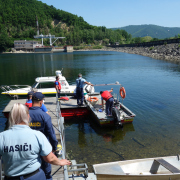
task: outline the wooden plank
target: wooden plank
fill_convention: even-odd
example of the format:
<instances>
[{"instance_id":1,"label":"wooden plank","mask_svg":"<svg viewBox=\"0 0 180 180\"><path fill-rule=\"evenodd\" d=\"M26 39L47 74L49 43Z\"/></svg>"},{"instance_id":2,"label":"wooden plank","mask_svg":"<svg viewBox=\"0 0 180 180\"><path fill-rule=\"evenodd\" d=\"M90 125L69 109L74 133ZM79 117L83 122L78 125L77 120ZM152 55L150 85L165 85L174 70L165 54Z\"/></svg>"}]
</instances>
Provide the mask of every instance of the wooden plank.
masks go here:
<instances>
[{"instance_id":1,"label":"wooden plank","mask_svg":"<svg viewBox=\"0 0 180 180\"><path fill-rule=\"evenodd\" d=\"M158 162L160 164L171 172L174 173L180 173L180 170L175 167L174 166L163 159L155 159L154 161Z\"/></svg>"},{"instance_id":2,"label":"wooden plank","mask_svg":"<svg viewBox=\"0 0 180 180\"><path fill-rule=\"evenodd\" d=\"M26 103L26 99L19 99L15 100L11 100L5 108L4 107L3 113L6 112L10 112L14 104L17 103L25 104Z\"/></svg>"}]
</instances>

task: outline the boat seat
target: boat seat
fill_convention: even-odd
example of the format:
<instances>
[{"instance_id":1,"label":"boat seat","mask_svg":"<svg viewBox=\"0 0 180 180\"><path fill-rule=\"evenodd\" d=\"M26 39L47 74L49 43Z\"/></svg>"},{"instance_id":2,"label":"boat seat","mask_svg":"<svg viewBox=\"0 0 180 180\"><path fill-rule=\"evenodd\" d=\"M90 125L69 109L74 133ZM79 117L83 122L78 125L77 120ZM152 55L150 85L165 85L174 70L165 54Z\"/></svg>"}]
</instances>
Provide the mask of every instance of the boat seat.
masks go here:
<instances>
[{"instance_id":1,"label":"boat seat","mask_svg":"<svg viewBox=\"0 0 180 180\"><path fill-rule=\"evenodd\" d=\"M155 172L156 174L159 167L159 165L161 165L170 171L170 172L175 173L180 173L180 170L178 169L174 166L166 161L167 160L161 159L154 159L154 161L150 171L151 172L154 174Z\"/></svg>"}]
</instances>

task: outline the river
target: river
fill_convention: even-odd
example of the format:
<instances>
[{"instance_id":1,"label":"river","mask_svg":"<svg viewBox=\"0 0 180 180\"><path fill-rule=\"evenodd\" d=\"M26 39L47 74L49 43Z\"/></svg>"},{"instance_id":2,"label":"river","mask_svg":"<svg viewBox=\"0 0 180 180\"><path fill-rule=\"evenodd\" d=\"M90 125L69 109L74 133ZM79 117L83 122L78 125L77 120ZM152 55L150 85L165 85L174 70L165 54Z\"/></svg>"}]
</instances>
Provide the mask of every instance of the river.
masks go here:
<instances>
[{"instance_id":1,"label":"river","mask_svg":"<svg viewBox=\"0 0 180 180\"><path fill-rule=\"evenodd\" d=\"M89 167L89 171L92 171L92 164L108 162L113 161L162 156L175 155L179 153L180 147L180 109L180 65L150 58L138 55L112 51L81 51L83 52L44 54L0 54L0 85L22 84L33 85L35 77L42 76L51 76L55 75L55 71L63 69L62 73L70 84L75 84L78 73L82 73L83 77L88 81L94 84L113 83L117 81L125 87L126 91L126 97L123 102L130 110L136 114L133 123L125 125L123 129L109 128L100 128L97 124L93 123L93 119L88 118L77 118L65 123L66 143L67 152L70 158L75 160L79 163L87 163ZM3 117L2 111L10 99L4 95L0 95L0 131L4 131L6 118ZM115 93L119 93L119 86L98 86L94 88L98 92L113 87Z\"/></svg>"}]
</instances>

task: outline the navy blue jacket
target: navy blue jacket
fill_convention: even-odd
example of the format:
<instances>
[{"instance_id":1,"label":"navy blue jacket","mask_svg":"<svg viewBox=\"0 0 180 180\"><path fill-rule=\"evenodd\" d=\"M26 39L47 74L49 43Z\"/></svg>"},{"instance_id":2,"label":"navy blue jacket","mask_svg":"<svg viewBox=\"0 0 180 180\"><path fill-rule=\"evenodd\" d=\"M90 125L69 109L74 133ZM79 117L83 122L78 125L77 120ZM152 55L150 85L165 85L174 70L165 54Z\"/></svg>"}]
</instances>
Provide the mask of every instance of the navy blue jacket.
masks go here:
<instances>
[{"instance_id":1,"label":"navy blue jacket","mask_svg":"<svg viewBox=\"0 0 180 180\"><path fill-rule=\"evenodd\" d=\"M41 110L40 107L39 107L35 106L37 107L32 107L29 109L29 113L31 118L31 121L29 126L33 129L41 131L47 138L52 146L53 150L56 150L57 148L58 141L57 141L56 137L55 132L52 125L51 118L49 115Z\"/></svg>"}]
</instances>

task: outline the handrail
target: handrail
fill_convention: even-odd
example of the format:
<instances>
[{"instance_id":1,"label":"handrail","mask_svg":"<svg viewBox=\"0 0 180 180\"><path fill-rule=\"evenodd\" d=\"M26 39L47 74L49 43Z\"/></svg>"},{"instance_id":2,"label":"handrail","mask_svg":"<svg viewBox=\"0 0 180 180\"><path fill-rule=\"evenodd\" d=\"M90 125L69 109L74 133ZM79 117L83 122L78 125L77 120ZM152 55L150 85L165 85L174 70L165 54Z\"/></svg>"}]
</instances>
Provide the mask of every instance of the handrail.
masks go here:
<instances>
[{"instance_id":1,"label":"handrail","mask_svg":"<svg viewBox=\"0 0 180 180\"><path fill-rule=\"evenodd\" d=\"M4 178L4 172L2 166L2 157L0 155L0 180L3 180Z\"/></svg>"},{"instance_id":2,"label":"handrail","mask_svg":"<svg viewBox=\"0 0 180 180\"><path fill-rule=\"evenodd\" d=\"M58 102L58 96L56 92L56 113L57 119L60 138L62 149L62 158L65 159L66 157L66 150L65 141L65 137L64 124L63 126L64 121L64 117L62 117L61 112L60 106L61 104L59 100ZM84 171L84 178L85 180L87 176L88 178L88 167L86 163L82 163L84 164L80 164L70 165L70 168L72 169L67 169L67 165L64 166L64 180L69 180L69 177L68 172ZM81 168L77 169L73 169L73 167L78 167L80 166L84 166ZM60 169L62 168L59 168L53 175ZM72 173L72 177L74 180L73 176L74 176Z\"/></svg>"},{"instance_id":3,"label":"handrail","mask_svg":"<svg viewBox=\"0 0 180 180\"><path fill-rule=\"evenodd\" d=\"M62 149L62 158L64 159L66 158L66 154L65 139L65 134L64 127L63 122L64 124L64 119L61 114L60 103L60 101L58 101L58 96L56 92L56 113L58 125L59 132L60 138ZM67 180L68 180L68 174L67 167L65 164L64 169L64 179Z\"/></svg>"},{"instance_id":4,"label":"handrail","mask_svg":"<svg viewBox=\"0 0 180 180\"><path fill-rule=\"evenodd\" d=\"M21 89L19 88L24 89L20 87L22 86L26 86L23 88L29 88L32 86L28 85L1 85L0 87L2 90L6 92L18 89ZM13 88L14 87L16 88ZM29 90L28 89L28 91L29 91Z\"/></svg>"}]
</instances>

